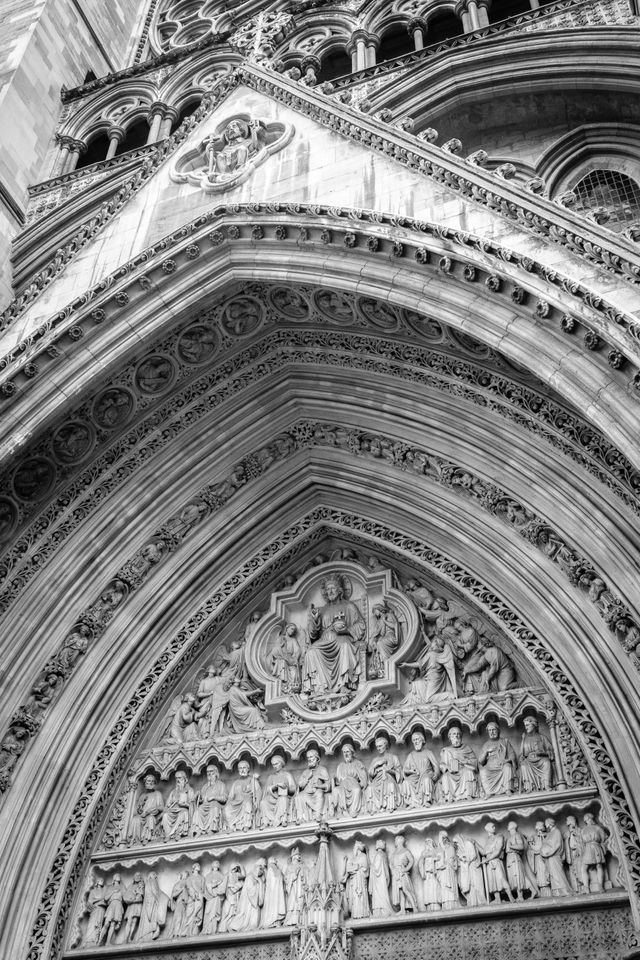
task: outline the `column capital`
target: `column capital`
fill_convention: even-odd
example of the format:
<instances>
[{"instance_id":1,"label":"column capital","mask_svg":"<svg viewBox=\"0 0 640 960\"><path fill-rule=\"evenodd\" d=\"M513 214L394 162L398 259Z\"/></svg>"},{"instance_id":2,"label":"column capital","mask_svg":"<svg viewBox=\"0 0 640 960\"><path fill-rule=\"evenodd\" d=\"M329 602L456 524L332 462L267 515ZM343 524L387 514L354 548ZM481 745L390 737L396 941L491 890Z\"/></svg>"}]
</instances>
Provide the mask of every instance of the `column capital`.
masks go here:
<instances>
[{"instance_id":1,"label":"column capital","mask_svg":"<svg viewBox=\"0 0 640 960\"><path fill-rule=\"evenodd\" d=\"M107 135L110 140L116 139L120 143L125 139L126 135L126 131L121 127L117 125L112 125L107 132Z\"/></svg>"},{"instance_id":2,"label":"column capital","mask_svg":"<svg viewBox=\"0 0 640 960\"><path fill-rule=\"evenodd\" d=\"M414 17L406 25L407 32L411 37L416 30L421 30L425 35L427 31L427 25L426 21L422 18L418 17Z\"/></svg>"},{"instance_id":3,"label":"column capital","mask_svg":"<svg viewBox=\"0 0 640 960\"><path fill-rule=\"evenodd\" d=\"M310 54L305 56L300 63L300 68L303 73L306 73L309 69L318 74L321 68L321 62L318 57Z\"/></svg>"},{"instance_id":4,"label":"column capital","mask_svg":"<svg viewBox=\"0 0 640 960\"><path fill-rule=\"evenodd\" d=\"M361 41L366 45L373 43L378 45L380 41L376 36L361 28L358 28L352 33L350 38L345 47L346 51L349 55L354 51L356 44Z\"/></svg>"},{"instance_id":5,"label":"column capital","mask_svg":"<svg viewBox=\"0 0 640 960\"><path fill-rule=\"evenodd\" d=\"M73 138L69 138L70 142L69 144L71 152L76 152L80 155L84 154L87 149L87 145L85 141Z\"/></svg>"},{"instance_id":6,"label":"column capital","mask_svg":"<svg viewBox=\"0 0 640 960\"><path fill-rule=\"evenodd\" d=\"M57 145L63 148L71 149L73 143L75 142L73 138L67 135L56 133L55 136L55 141Z\"/></svg>"},{"instance_id":7,"label":"column capital","mask_svg":"<svg viewBox=\"0 0 640 960\"><path fill-rule=\"evenodd\" d=\"M147 115L148 122L151 123L154 117L158 115L163 118L168 110L171 109L164 101L156 101L150 105Z\"/></svg>"}]
</instances>

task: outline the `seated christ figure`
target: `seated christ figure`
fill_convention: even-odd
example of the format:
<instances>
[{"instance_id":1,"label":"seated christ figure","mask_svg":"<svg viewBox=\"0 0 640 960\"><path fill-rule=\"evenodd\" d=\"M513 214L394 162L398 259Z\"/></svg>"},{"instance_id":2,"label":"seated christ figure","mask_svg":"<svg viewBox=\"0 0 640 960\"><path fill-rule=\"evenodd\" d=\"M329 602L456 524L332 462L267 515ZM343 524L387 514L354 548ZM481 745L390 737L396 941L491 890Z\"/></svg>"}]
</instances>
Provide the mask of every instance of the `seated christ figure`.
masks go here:
<instances>
[{"instance_id":1,"label":"seated christ figure","mask_svg":"<svg viewBox=\"0 0 640 960\"><path fill-rule=\"evenodd\" d=\"M338 575L326 577L321 586L325 605L319 609L312 603L308 613L308 633L309 645L304 657L302 683L303 693L310 697L330 693L348 692L358 686L360 671L359 643L365 637L366 623L357 605L346 597L343 578Z\"/></svg>"}]
</instances>

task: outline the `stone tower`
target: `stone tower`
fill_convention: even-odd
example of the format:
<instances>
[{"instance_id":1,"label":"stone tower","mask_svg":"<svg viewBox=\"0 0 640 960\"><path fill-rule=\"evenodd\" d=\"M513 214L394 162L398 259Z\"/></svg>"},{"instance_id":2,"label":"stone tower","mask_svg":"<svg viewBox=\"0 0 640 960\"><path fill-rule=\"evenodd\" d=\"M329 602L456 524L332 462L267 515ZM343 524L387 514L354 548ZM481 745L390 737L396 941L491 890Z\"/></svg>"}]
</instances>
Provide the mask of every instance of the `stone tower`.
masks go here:
<instances>
[{"instance_id":1,"label":"stone tower","mask_svg":"<svg viewBox=\"0 0 640 960\"><path fill-rule=\"evenodd\" d=\"M640 925L638 841L640 778L639 418L640 128L636 96L638 17L629 0L371 0L86 2L51 0L6 8L2 45L2 194L6 308L0 319L0 601L3 696L0 703L1 956L23 959L360 960L424 956L473 960L622 960L636 955Z\"/></svg>"}]
</instances>

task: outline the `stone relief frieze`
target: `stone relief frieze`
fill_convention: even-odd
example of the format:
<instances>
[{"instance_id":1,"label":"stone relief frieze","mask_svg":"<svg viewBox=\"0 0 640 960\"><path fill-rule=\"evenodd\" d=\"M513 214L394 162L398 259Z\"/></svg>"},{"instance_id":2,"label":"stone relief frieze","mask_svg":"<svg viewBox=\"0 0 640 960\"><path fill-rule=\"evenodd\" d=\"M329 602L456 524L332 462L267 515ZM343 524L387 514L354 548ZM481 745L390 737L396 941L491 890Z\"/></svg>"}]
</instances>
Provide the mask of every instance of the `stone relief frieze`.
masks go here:
<instances>
[{"instance_id":1,"label":"stone relief frieze","mask_svg":"<svg viewBox=\"0 0 640 960\"><path fill-rule=\"evenodd\" d=\"M85 868L85 860L101 829L105 799L113 795L115 777L126 774L133 744L137 743L151 709L160 708L175 686L175 669L168 672L168 664L178 661L181 671L187 668L225 622L252 603L251 593L292 567L303 549L313 549L325 535L326 525L347 531L352 545L369 556L373 543L384 544L385 555L400 552L415 563L416 574L429 569L449 583L463 585L464 593L483 605L536 662L560 698L601 785L603 805L599 817L610 833L612 850L622 849L625 855L615 854L631 877L633 892L638 870L635 827L613 764L588 710L548 650L502 602L466 570L446 556L437 554L428 544L385 525L341 511L320 507L281 534L276 544L265 544L260 553L222 584L171 643L168 650L152 668L106 739L95 769L87 781L65 833L65 838L48 878L30 943L29 960L39 960L46 945L49 957L57 958L63 949L64 931L71 918L73 896ZM109 784L98 807L87 817L86 808L100 789L101 772L109 767ZM122 729L130 728L130 739L122 745ZM65 886L60 904L57 899L63 878ZM54 911L58 918L51 926ZM147 709L140 713L143 702Z\"/></svg>"},{"instance_id":2,"label":"stone relief frieze","mask_svg":"<svg viewBox=\"0 0 640 960\"><path fill-rule=\"evenodd\" d=\"M269 123L239 115L224 121L196 147L187 151L176 160L171 171L171 178L177 182L185 182L198 187L207 194L221 193L246 181L258 166L289 143L294 135L294 128L290 125L279 123Z\"/></svg>"}]
</instances>

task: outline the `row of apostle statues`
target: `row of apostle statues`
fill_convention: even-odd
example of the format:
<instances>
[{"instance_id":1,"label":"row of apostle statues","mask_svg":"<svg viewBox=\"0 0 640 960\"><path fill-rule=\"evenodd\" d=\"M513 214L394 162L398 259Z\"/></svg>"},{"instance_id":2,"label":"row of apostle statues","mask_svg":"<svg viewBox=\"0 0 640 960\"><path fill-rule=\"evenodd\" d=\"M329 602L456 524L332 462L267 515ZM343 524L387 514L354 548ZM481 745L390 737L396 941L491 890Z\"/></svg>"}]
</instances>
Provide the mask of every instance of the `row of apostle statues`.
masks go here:
<instances>
[{"instance_id":1,"label":"row of apostle statues","mask_svg":"<svg viewBox=\"0 0 640 960\"><path fill-rule=\"evenodd\" d=\"M554 751L549 738L539 731L536 717L526 715L519 750L503 735L497 722L487 723L487 738L478 753L464 741L461 727L452 726L438 756L428 747L423 733L415 730L411 737L412 749L403 761L392 751L386 732L376 735L374 756L366 766L357 756L352 743L342 745L342 758L332 775L315 747L305 752L306 767L294 778L282 753L271 756L269 773L262 778L245 759L238 763L237 778L228 785L221 779L219 766L211 762L206 769L206 782L196 790L183 770L176 772L174 786L165 799L152 773L144 777L144 792L133 796L120 837L123 844L145 844L155 840L173 840L217 833L281 827L315 821L391 813L398 809L418 808L440 803L551 790L554 783Z\"/></svg>"},{"instance_id":2,"label":"row of apostle statues","mask_svg":"<svg viewBox=\"0 0 640 960\"><path fill-rule=\"evenodd\" d=\"M570 814L564 833L551 817L536 823L534 834L525 835L514 820L508 823L505 834L498 831L494 822L486 822L481 839L440 830L436 838L427 837L418 853L411 852L402 833L396 836L391 846L382 838L369 850L364 842L356 840L351 851L343 856L331 879L339 897L343 915L352 920L480 906L487 904L602 892L610 882L607 877L608 834L591 813L585 813L581 825ZM260 857L249 867L235 862L224 872L220 860L214 860L204 875L198 861L184 871L164 891L154 870L145 877L139 871L125 884L118 872L107 882L99 876L87 892L83 906L84 928L82 945L105 945L114 942L150 941L161 937L176 938L239 932L281 926L299 927L305 923L305 906L319 881L316 859L305 864L298 847L294 847L284 865L276 856Z\"/></svg>"}]
</instances>

